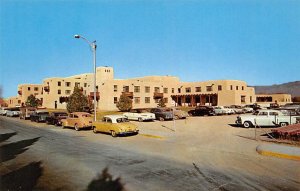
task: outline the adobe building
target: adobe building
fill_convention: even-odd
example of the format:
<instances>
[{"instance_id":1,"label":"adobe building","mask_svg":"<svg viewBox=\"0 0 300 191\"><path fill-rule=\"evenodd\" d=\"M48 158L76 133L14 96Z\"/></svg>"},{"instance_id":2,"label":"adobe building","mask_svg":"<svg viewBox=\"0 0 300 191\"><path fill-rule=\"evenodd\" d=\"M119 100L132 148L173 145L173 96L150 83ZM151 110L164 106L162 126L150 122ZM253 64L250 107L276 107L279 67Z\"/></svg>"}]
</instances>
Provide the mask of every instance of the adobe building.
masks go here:
<instances>
[{"instance_id":1,"label":"adobe building","mask_svg":"<svg viewBox=\"0 0 300 191\"><path fill-rule=\"evenodd\" d=\"M247 82L236 80L215 80L200 82L182 82L178 77L172 76L149 76L126 79L114 79L114 71L112 67L97 67L96 80L96 90L97 108L100 110L117 110L116 105L121 95L127 96L133 100L133 108L147 108L156 107L160 99L164 99L167 106L177 106L218 105L222 106L231 105L243 105L256 103L258 101L253 87L248 87ZM16 103L21 104L24 102L26 96L33 94L38 98L42 100L42 106L47 108L58 109L66 109L66 105L68 98L73 92L75 86L79 87L84 95L88 97L89 101L93 102L94 89L93 80L93 73L87 73L66 77L54 77L44 79L42 84L23 84L18 87L19 96L10 101L14 104ZM273 102L278 99L274 97ZM291 101L290 97L286 100ZM281 103L281 99L277 101Z\"/></svg>"},{"instance_id":2,"label":"adobe building","mask_svg":"<svg viewBox=\"0 0 300 191\"><path fill-rule=\"evenodd\" d=\"M181 82L178 77L170 76L150 76L126 79L114 79L114 71L112 67L98 67L96 75L96 86L97 90L96 94L97 104L97 108L101 110L117 110L116 104L122 94L130 97L133 101L133 108L143 108L156 107L160 99L164 99L167 106L193 106L206 104L207 105L230 105L234 104L238 105L245 104L250 104L255 102L255 95L254 88L247 86L246 82L235 80L218 80L202 82ZM88 96L89 100L93 101L93 73L87 73L63 78L59 77L48 78L44 80L42 85L43 91L42 97L43 103L43 107L50 108L65 109L68 98L73 92L75 86L79 87L82 91L84 95Z\"/></svg>"},{"instance_id":3,"label":"adobe building","mask_svg":"<svg viewBox=\"0 0 300 191\"><path fill-rule=\"evenodd\" d=\"M256 103L262 106L264 106L269 107L271 103L277 103L279 105L285 105L287 103L292 103L292 99L291 94L277 93L275 94L257 94L256 97Z\"/></svg>"}]
</instances>

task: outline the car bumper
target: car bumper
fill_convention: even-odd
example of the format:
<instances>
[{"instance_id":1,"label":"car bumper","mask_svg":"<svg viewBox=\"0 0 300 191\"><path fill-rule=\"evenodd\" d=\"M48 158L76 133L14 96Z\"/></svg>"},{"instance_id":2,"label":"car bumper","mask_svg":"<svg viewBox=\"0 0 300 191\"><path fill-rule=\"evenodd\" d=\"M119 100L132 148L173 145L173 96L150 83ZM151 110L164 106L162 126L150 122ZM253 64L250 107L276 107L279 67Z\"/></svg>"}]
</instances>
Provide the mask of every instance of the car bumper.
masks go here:
<instances>
[{"instance_id":1,"label":"car bumper","mask_svg":"<svg viewBox=\"0 0 300 191\"><path fill-rule=\"evenodd\" d=\"M123 132L119 132L118 135L125 135L134 134L138 134L139 132L139 130L135 131L129 131Z\"/></svg>"}]
</instances>

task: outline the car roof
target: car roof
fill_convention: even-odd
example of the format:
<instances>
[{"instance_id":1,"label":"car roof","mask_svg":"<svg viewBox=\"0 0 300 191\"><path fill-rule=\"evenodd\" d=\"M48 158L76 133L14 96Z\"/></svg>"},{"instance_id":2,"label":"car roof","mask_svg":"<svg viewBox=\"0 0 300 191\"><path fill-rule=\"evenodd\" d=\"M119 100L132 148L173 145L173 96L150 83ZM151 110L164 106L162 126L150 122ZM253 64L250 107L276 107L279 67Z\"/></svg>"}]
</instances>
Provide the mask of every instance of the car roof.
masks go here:
<instances>
[{"instance_id":1,"label":"car roof","mask_svg":"<svg viewBox=\"0 0 300 191\"><path fill-rule=\"evenodd\" d=\"M74 112L70 114L82 115L86 115L90 113L84 112Z\"/></svg>"},{"instance_id":2,"label":"car roof","mask_svg":"<svg viewBox=\"0 0 300 191\"><path fill-rule=\"evenodd\" d=\"M106 115L103 117L107 117L112 119L123 118L127 118L125 116L121 115Z\"/></svg>"}]
</instances>

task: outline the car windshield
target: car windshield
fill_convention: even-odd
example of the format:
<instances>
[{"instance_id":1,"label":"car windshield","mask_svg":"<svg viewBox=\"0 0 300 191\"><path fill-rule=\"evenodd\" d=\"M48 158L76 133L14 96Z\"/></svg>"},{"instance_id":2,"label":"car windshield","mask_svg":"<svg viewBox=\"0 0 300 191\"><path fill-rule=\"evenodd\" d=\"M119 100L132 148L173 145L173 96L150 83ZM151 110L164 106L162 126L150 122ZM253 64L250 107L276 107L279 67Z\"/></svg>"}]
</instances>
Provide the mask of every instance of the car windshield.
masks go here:
<instances>
[{"instance_id":1,"label":"car windshield","mask_svg":"<svg viewBox=\"0 0 300 191\"><path fill-rule=\"evenodd\" d=\"M128 122L128 119L126 118L117 118L116 121L118 123Z\"/></svg>"}]
</instances>

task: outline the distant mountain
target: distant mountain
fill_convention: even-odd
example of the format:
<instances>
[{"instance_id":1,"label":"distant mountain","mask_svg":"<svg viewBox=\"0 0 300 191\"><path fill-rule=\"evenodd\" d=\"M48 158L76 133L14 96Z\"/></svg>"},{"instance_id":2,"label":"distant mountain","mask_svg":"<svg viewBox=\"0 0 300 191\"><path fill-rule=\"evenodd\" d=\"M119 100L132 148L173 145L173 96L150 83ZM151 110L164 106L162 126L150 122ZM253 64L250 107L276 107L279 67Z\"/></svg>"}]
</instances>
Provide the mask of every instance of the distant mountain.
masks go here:
<instances>
[{"instance_id":1,"label":"distant mountain","mask_svg":"<svg viewBox=\"0 0 300 191\"><path fill-rule=\"evenodd\" d=\"M264 94L281 93L287 93L292 95L292 97L296 97L300 96L300 81L296 81L294 82L290 82L277 85L278 84L267 86L251 86L255 88L256 95L257 94Z\"/></svg>"}]
</instances>

